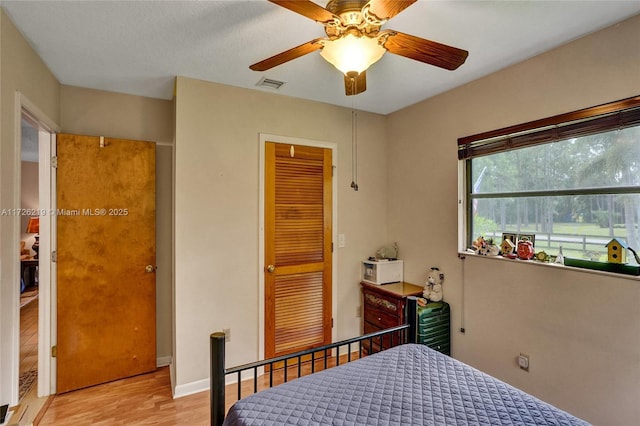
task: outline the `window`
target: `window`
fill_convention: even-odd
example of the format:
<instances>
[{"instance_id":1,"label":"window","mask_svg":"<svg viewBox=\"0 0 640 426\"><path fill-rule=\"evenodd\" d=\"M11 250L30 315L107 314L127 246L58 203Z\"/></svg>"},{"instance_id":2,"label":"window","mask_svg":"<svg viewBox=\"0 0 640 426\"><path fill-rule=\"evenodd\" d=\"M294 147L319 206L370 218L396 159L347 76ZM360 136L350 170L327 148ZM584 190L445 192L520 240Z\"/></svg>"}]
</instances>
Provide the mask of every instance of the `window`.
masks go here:
<instances>
[{"instance_id":1,"label":"window","mask_svg":"<svg viewBox=\"0 0 640 426\"><path fill-rule=\"evenodd\" d=\"M607 243L614 237L626 241L628 246L640 252L640 96L547 119L460 139L459 144L459 159L465 162L467 221L466 244L470 245L472 240L480 236L494 239L499 246L503 233L535 235L535 251L555 255L562 246L563 256L580 259L607 261ZM627 257L628 264L638 264L630 252Z\"/></svg>"}]
</instances>

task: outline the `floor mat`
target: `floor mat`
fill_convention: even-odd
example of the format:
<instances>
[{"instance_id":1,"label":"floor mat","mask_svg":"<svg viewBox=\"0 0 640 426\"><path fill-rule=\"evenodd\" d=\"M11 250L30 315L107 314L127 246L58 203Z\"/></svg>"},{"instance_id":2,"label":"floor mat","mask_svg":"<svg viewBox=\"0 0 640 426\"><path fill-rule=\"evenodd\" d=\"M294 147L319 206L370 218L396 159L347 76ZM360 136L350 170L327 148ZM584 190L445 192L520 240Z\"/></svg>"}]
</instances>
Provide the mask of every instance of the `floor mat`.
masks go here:
<instances>
[{"instance_id":1,"label":"floor mat","mask_svg":"<svg viewBox=\"0 0 640 426\"><path fill-rule=\"evenodd\" d=\"M37 380L37 369L33 369L21 374L19 378L19 400L21 400L31 389L33 385Z\"/></svg>"}]
</instances>

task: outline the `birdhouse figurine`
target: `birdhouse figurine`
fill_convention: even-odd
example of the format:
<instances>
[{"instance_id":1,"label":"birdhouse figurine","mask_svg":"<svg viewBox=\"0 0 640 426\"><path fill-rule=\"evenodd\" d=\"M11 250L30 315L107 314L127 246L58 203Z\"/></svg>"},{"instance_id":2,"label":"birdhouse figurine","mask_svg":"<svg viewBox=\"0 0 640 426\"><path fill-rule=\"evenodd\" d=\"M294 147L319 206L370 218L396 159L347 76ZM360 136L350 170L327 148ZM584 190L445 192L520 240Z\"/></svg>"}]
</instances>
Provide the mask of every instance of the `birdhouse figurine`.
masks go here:
<instances>
[{"instance_id":1,"label":"birdhouse figurine","mask_svg":"<svg viewBox=\"0 0 640 426\"><path fill-rule=\"evenodd\" d=\"M504 239L502 242L501 246L501 250L503 254L503 256L507 256L512 254L515 250L516 246L512 241L508 239Z\"/></svg>"},{"instance_id":2,"label":"birdhouse figurine","mask_svg":"<svg viewBox=\"0 0 640 426\"><path fill-rule=\"evenodd\" d=\"M628 247L625 241L615 238L608 243L604 246L607 247L608 258L608 262L622 264L627 263L626 256L626 251Z\"/></svg>"}]
</instances>

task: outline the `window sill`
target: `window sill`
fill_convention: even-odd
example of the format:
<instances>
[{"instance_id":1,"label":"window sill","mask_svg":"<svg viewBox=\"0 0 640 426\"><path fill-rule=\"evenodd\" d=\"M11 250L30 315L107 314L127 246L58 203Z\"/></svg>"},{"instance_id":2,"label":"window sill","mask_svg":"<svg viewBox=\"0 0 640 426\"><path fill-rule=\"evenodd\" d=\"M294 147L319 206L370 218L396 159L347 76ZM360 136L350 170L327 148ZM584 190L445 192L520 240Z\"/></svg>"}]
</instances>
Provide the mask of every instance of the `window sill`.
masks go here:
<instances>
[{"instance_id":1,"label":"window sill","mask_svg":"<svg viewBox=\"0 0 640 426\"><path fill-rule=\"evenodd\" d=\"M564 265L534 260L511 259L500 256L490 256L480 255L464 251L465 252L458 252L458 257L463 260L465 257L480 258L492 261L498 261L523 264L537 267L558 268L565 270L611 277L626 279L640 282L640 276L598 270Z\"/></svg>"}]
</instances>

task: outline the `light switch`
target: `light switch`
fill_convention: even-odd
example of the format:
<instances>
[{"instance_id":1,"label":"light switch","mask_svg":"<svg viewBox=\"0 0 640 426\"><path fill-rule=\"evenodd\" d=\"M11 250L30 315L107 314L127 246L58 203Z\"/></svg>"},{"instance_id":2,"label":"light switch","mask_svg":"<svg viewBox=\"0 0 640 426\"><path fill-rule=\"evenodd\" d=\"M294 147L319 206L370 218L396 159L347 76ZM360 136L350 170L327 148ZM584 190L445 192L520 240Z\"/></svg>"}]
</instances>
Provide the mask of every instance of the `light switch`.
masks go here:
<instances>
[{"instance_id":1,"label":"light switch","mask_svg":"<svg viewBox=\"0 0 640 426\"><path fill-rule=\"evenodd\" d=\"M346 245L346 239L345 234L339 234L338 237L338 247L340 248L344 248Z\"/></svg>"},{"instance_id":2,"label":"light switch","mask_svg":"<svg viewBox=\"0 0 640 426\"><path fill-rule=\"evenodd\" d=\"M525 354L521 353L520 354L518 358L518 362L519 366L522 370L529 371L529 356Z\"/></svg>"}]
</instances>

